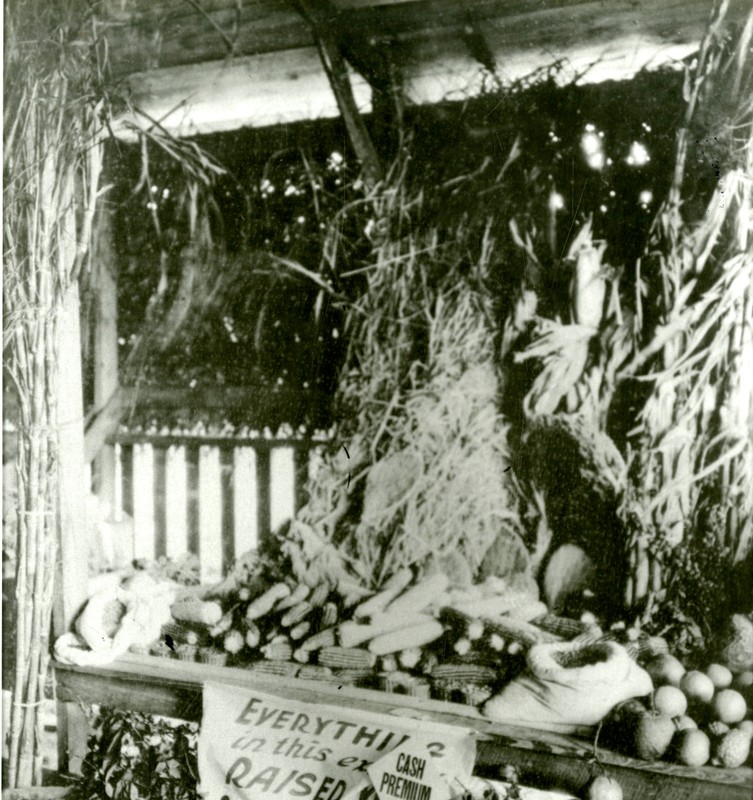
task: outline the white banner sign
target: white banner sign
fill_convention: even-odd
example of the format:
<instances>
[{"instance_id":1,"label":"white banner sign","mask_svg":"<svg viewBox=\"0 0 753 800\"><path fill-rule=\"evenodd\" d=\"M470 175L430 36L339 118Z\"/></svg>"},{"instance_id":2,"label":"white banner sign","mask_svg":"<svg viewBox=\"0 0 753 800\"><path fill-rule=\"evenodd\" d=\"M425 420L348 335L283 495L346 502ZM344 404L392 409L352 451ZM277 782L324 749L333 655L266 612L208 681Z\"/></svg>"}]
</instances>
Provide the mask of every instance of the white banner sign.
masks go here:
<instances>
[{"instance_id":1,"label":"white banner sign","mask_svg":"<svg viewBox=\"0 0 753 800\"><path fill-rule=\"evenodd\" d=\"M292 701L248 689L217 684L205 684L203 698L203 716L198 746L200 795L207 800L378 800L419 800L447 800L460 794L470 781L475 760L475 740L471 731L438 723L341 707Z\"/></svg>"}]
</instances>

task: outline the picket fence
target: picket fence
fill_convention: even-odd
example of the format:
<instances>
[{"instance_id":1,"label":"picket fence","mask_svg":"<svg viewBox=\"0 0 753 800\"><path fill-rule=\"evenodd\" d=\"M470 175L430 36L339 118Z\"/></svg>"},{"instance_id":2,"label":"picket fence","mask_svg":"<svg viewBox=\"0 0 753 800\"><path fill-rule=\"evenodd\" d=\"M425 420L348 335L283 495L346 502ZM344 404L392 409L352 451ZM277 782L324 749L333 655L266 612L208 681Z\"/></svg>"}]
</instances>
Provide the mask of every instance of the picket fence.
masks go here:
<instances>
[{"instance_id":1,"label":"picket fence","mask_svg":"<svg viewBox=\"0 0 753 800\"><path fill-rule=\"evenodd\" d=\"M201 582L210 583L220 579L235 557L257 546L261 539L290 519L304 499L304 485L319 465L327 434L319 430L309 437L303 430L294 434L286 425L276 433L252 431L238 435L220 435L198 431L191 432L121 431L110 439L115 451L114 514L116 521L123 511L133 518L133 558L150 560L164 556L177 559L189 552L199 557Z\"/></svg>"}]
</instances>

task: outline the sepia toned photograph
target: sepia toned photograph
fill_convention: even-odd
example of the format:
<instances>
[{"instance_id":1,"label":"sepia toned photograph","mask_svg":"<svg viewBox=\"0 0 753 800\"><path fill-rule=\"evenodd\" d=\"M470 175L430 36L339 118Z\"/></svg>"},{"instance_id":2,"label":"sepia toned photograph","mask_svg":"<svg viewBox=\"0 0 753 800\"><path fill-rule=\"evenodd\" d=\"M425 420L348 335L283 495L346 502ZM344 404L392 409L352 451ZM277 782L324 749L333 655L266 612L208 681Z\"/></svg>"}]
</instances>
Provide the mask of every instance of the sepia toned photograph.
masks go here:
<instances>
[{"instance_id":1,"label":"sepia toned photograph","mask_svg":"<svg viewBox=\"0 0 753 800\"><path fill-rule=\"evenodd\" d=\"M753 797L753 0L5 0L3 36L2 798L16 800L747 800Z\"/></svg>"}]
</instances>

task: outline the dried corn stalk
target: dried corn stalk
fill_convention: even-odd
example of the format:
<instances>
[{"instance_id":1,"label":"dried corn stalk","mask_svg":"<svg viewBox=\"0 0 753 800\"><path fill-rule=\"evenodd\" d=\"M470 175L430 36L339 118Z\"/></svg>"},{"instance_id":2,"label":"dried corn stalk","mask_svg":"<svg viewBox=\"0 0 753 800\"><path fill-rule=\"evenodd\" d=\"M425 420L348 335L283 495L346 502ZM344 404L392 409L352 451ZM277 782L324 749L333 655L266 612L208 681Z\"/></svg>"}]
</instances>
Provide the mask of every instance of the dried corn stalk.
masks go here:
<instances>
[{"instance_id":1,"label":"dried corn stalk","mask_svg":"<svg viewBox=\"0 0 753 800\"><path fill-rule=\"evenodd\" d=\"M651 382L652 392L640 414L629 461L631 481L621 512L631 536L631 570L626 599L630 605L645 601L664 588L663 566L666 554L683 542L698 519L699 501L704 491L715 499L725 521L718 535L720 547L728 548L735 562L744 559L750 551L753 519L753 447L751 422L753 357L751 295L753 284L753 237L751 231L753 148L753 14L731 48L722 33L721 22L727 4L723 2L703 42L694 73L686 82L687 118L678 138L675 175L667 202L659 212L648 248L661 273L663 319L646 345L636 353L623 375L634 378L647 363L652 368L641 379ZM721 177L703 219L694 226L684 222L679 213L690 127L695 115L719 95L729 99L734 111L728 122L732 143L731 168Z\"/></svg>"},{"instance_id":2,"label":"dried corn stalk","mask_svg":"<svg viewBox=\"0 0 753 800\"><path fill-rule=\"evenodd\" d=\"M5 103L6 127L4 145L4 238L5 277L3 295L5 320L4 352L9 373L20 398L16 468L17 486L15 668L12 700L8 774L10 787L41 782L42 770L38 708L44 696L49 656L48 648L58 529L58 379L56 344L65 293L77 279L88 252L100 183L104 106L94 93L88 49L80 42L69 42L65 28L49 32L51 40L31 40L14 27L18 21L12 14L8 18L6 68L13 77L6 84Z\"/></svg>"}]
</instances>

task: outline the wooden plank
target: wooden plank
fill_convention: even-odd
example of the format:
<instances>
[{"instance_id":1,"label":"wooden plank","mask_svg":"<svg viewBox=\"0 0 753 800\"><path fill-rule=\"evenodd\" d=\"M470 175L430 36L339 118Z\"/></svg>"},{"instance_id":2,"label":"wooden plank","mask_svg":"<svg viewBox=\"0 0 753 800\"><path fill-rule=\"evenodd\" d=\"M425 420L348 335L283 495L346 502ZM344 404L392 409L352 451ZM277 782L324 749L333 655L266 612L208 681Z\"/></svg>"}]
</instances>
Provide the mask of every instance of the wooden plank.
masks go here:
<instances>
[{"instance_id":1,"label":"wooden plank","mask_svg":"<svg viewBox=\"0 0 753 800\"><path fill-rule=\"evenodd\" d=\"M151 560L155 558L154 471L153 448L151 443L140 442L133 445L132 452L134 543L134 558Z\"/></svg>"},{"instance_id":2,"label":"wooden plank","mask_svg":"<svg viewBox=\"0 0 753 800\"><path fill-rule=\"evenodd\" d=\"M134 445L147 442L154 447L166 448L172 445L225 447L232 446L251 446L258 451L268 451L276 447L283 446L305 450L310 446L310 438L280 438L262 439L255 437L226 435L182 434L153 434L141 432L120 432L110 436L110 441L125 445Z\"/></svg>"},{"instance_id":3,"label":"wooden plank","mask_svg":"<svg viewBox=\"0 0 753 800\"><path fill-rule=\"evenodd\" d=\"M234 514L234 553L236 557L250 550L258 547L259 541L258 510L258 485L256 452L253 447L242 446L233 448L233 492Z\"/></svg>"},{"instance_id":4,"label":"wooden plank","mask_svg":"<svg viewBox=\"0 0 753 800\"><path fill-rule=\"evenodd\" d=\"M137 0L102 11L102 22L108 32L110 66L118 76L149 68L160 68L225 59L231 53L236 56L275 53L285 50L312 48L315 43L310 28L292 6L271 0L248 0L239 8L233 0L203 0L201 12L178 0L152 4ZM619 14L625 10L632 11L634 24L640 26L642 15L656 16L666 38L688 23L703 26L710 8L709 0L645 0L639 4L628 0L613 0L609 5L591 0L475 0L461 4L454 0L404 0L398 3L364 2L357 0L333 0L332 5L340 12L332 20L332 26L346 34L350 29L366 39L408 41L418 38L440 38L445 35L462 36L468 26L475 25L485 33L491 25L505 26L524 20L528 31L534 31L542 15L558 20L552 45L567 42L575 29L586 34L590 15L597 13L597 28L619 28Z\"/></svg>"},{"instance_id":5,"label":"wooden plank","mask_svg":"<svg viewBox=\"0 0 753 800\"><path fill-rule=\"evenodd\" d=\"M118 364L117 301L117 284L112 237L112 212L107 203L100 203L97 213L94 250L92 255L95 289L94 374L94 407L105 408L119 388ZM120 418L119 414L111 422L111 427L103 429L103 440L96 442L96 483L94 490L102 507L111 513L114 507L115 479L115 457L114 446L105 442L105 436L114 430ZM91 441L86 455L91 455Z\"/></svg>"},{"instance_id":6,"label":"wooden plank","mask_svg":"<svg viewBox=\"0 0 753 800\"><path fill-rule=\"evenodd\" d=\"M270 522L271 530L274 531L294 516L296 491L295 480L295 448L288 446L272 447L270 454Z\"/></svg>"},{"instance_id":7,"label":"wooden plank","mask_svg":"<svg viewBox=\"0 0 753 800\"><path fill-rule=\"evenodd\" d=\"M407 97L416 104L434 103L447 98L463 99L480 91L485 73L467 41L470 35L481 35L504 80L513 81L561 60L566 66L561 79L568 82L584 71L582 82L627 79L649 63L654 67L684 58L697 49L710 9L709 0L614 0L608 6L598 0L485 0L468 6L444 0L426 0L349 10L336 19L342 37L351 33L379 47L384 40L393 43ZM150 35L130 44L142 57L129 56L135 70L129 79L134 104L179 136L337 116L338 109L310 36L297 21L264 3L255 3L241 21L234 58L227 60L227 45L206 20L168 19L156 12L145 25ZM366 113L371 92L361 76L350 75L359 109ZM740 20L750 8L749 0L731 0L728 21ZM177 44L192 24L196 25L192 47ZM144 124L144 118L122 117L122 124ZM111 53L118 53L119 42L116 34L111 44ZM127 139L130 133L118 123L117 133ZM215 12L223 19L230 13L224 6ZM154 51L153 41L160 42L153 58L145 54ZM248 24L248 41L241 29ZM181 29L173 36L171 24ZM153 39L156 27L162 38ZM299 29L295 37L284 33Z\"/></svg>"},{"instance_id":8,"label":"wooden plank","mask_svg":"<svg viewBox=\"0 0 753 800\"><path fill-rule=\"evenodd\" d=\"M166 475L165 485L166 527L166 555L170 558L175 559L188 552L187 490L186 453L185 446L172 444L167 447L165 467Z\"/></svg>"},{"instance_id":9,"label":"wooden plank","mask_svg":"<svg viewBox=\"0 0 753 800\"><path fill-rule=\"evenodd\" d=\"M222 496L220 454L219 447L203 445L199 449L199 545L200 579L202 584L210 584L220 581L223 575L222 518Z\"/></svg>"},{"instance_id":10,"label":"wooden plank","mask_svg":"<svg viewBox=\"0 0 753 800\"><path fill-rule=\"evenodd\" d=\"M589 741L560 733L492 722L484 717L474 708L333 684L256 675L246 670L210 667L205 665L130 655L107 667L94 669L57 665L56 670L59 696L70 701L80 698L110 706L199 720L201 713L201 688L209 680L250 688L294 700L347 706L380 713L409 715L467 727L476 731L479 737L477 766L482 772L508 763L519 768L523 782L544 788L560 788L576 792L587 782L592 747ZM633 759L609 751L599 750L600 761L621 781L626 798L701 800L749 800L753 787L753 770L748 768L729 770L712 767L693 768Z\"/></svg>"}]
</instances>

